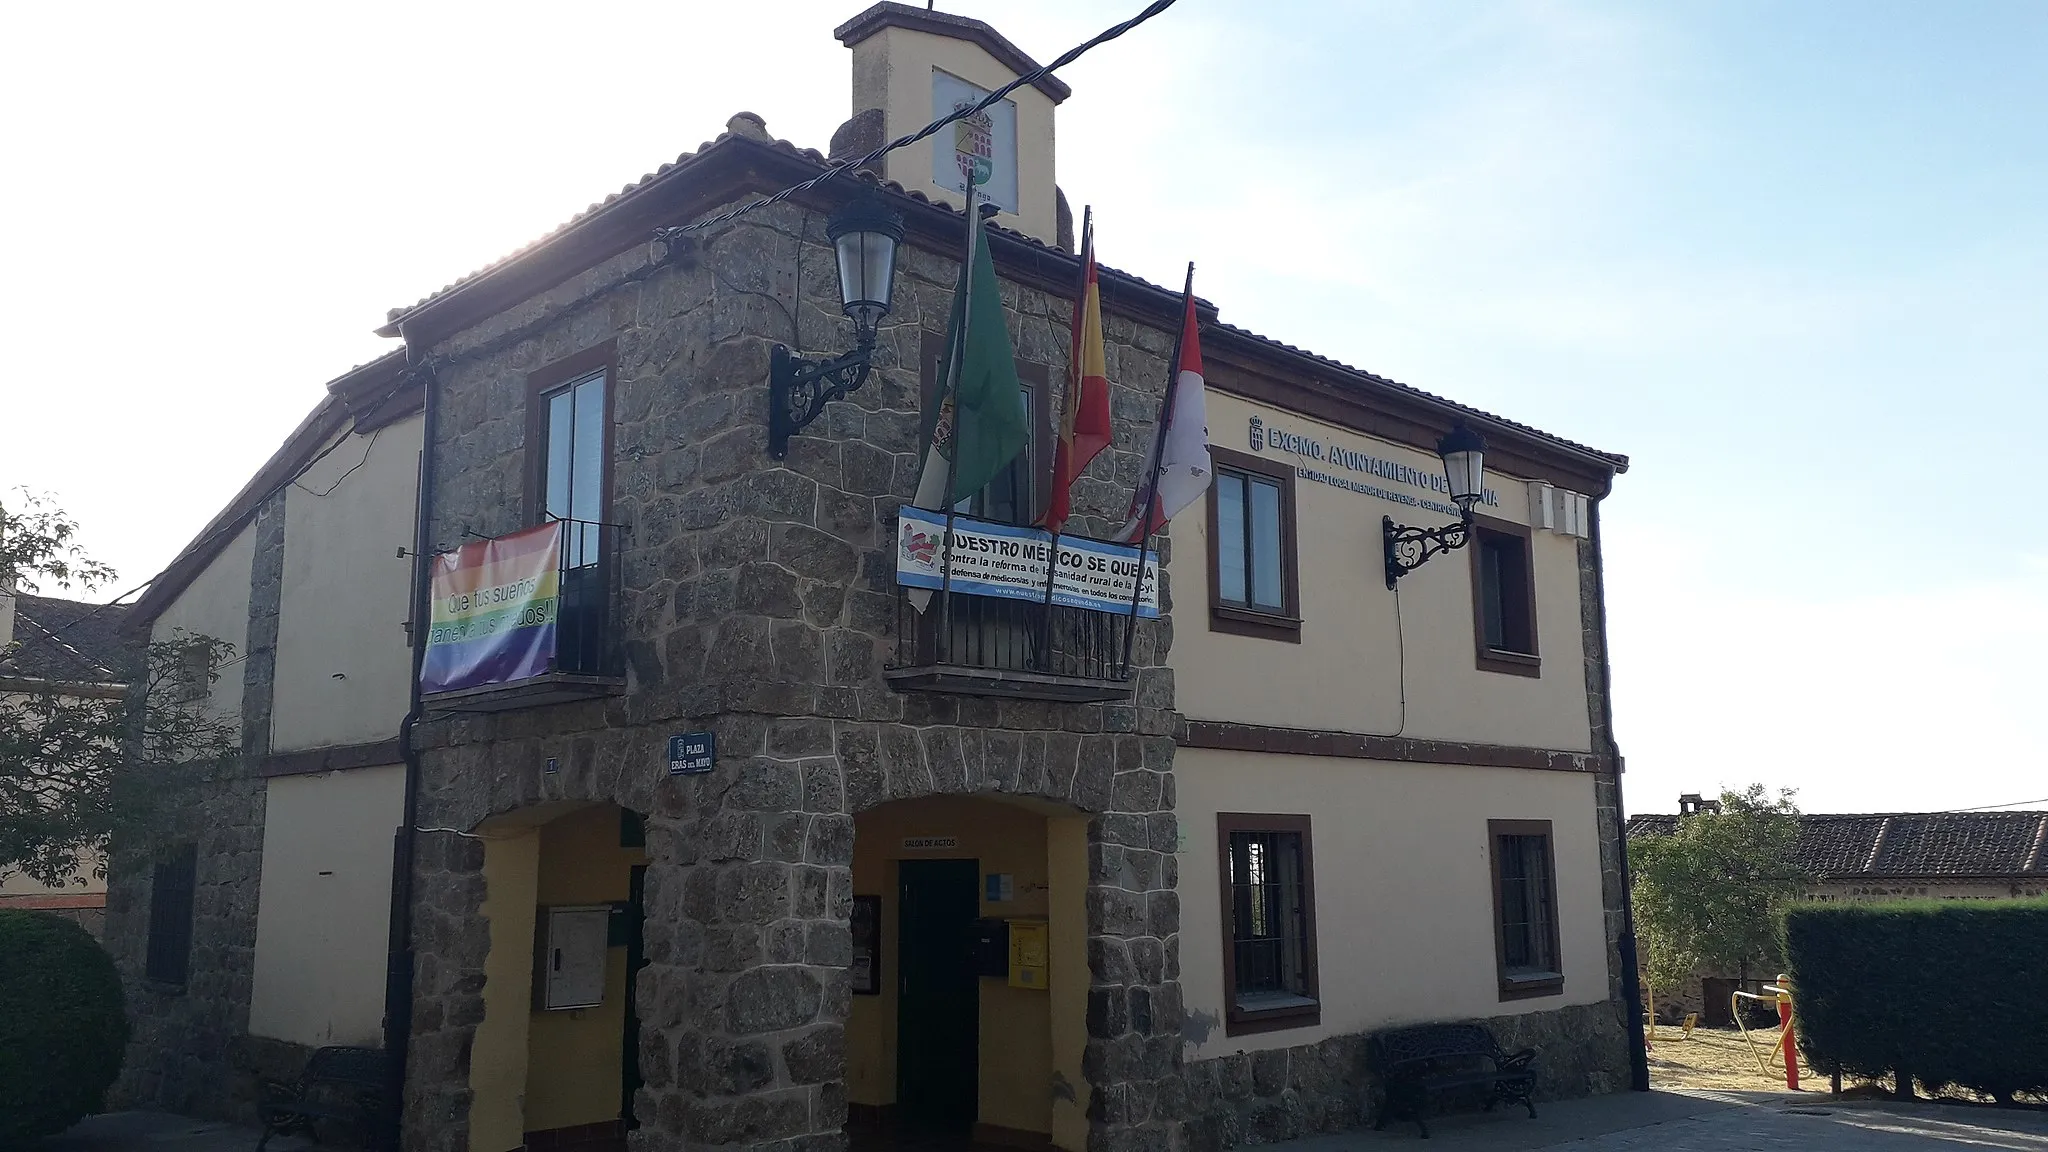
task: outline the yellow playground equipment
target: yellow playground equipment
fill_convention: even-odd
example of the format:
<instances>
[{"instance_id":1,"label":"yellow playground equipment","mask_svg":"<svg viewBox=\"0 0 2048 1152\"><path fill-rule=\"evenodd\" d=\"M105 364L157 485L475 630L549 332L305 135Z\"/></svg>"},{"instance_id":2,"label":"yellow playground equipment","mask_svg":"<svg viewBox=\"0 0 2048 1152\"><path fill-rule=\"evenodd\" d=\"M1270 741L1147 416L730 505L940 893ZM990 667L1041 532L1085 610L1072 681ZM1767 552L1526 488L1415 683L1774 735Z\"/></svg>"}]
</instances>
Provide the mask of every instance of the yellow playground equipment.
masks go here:
<instances>
[{"instance_id":1,"label":"yellow playground equipment","mask_svg":"<svg viewBox=\"0 0 2048 1152\"><path fill-rule=\"evenodd\" d=\"M1654 991L1649 981L1645 979L1642 983L1645 1001L1645 1047L1653 1047L1658 1035L1658 1025L1655 1008ZM1698 1021L1698 1012L1690 1012L1684 1017L1681 1027L1681 1039L1689 1039Z\"/></svg>"},{"instance_id":2,"label":"yellow playground equipment","mask_svg":"<svg viewBox=\"0 0 2048 1152\"><path fill-rule=\"evenodd\" d=\"M1777 983L1764 985L1764 995L1737 990L1732 992L1730 1002L1731 1013L1757 1062L1760 1072L1767 1078L1773 1077L1772 1066L1782 1068L1787 1089L1797 1091L1799 1087L1799 1070L1796 1041L1793 1029L1794 1007L1790 977L1782 973L1777 976ZM1743 999L1771 1003L1776 1006L1780 1023L1769 1057L1758 1047L1756 1038L1744 1022L1740 1003Z\"/></svg>"}]
</instances>

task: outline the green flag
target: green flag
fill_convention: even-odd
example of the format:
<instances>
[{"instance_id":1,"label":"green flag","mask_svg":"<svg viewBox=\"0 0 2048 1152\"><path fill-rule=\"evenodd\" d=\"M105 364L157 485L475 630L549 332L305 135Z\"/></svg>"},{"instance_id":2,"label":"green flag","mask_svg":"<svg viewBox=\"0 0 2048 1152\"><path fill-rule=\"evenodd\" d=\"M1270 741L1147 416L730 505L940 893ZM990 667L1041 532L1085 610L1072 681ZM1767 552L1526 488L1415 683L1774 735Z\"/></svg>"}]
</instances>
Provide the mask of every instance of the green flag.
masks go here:
<instances>
[{"instance_id":1,"label":"green flag","mask_svg":"<svg viewBox=\"0 0 2048 1152\"><path fill-rule=\"evenodd\" d=\"M998 284L979 213L971 213L970 252L955 298L941 374L939 411L927 419L925 460L914 505L937 510L977 493L1026 447L1029 436L1024 397L1006 328ZM950 496L945 492L949 461L952 480ZM945 379L957 360L957 378Z\"/></svg>"}]
</instances>

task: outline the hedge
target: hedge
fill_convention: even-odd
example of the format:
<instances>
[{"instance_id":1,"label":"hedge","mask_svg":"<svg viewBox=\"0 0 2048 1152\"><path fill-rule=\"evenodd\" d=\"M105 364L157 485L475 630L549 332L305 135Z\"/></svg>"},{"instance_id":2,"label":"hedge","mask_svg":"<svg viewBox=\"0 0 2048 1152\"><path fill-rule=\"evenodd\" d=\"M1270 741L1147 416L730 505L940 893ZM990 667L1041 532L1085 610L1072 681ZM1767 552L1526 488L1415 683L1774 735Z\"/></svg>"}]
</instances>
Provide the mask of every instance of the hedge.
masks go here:
<instances>
[{"instance_id":1,"label":"hedge","mask_svg":"<svg viewBox=\"0 0 2048 1152\"><path fill-rule=\"evenodd\" d=\"M112 960L87 931L74 922L46 911L0 910L0 1148L11 1148L61 1131L100 1108L103 1096L119 1071L128 1034L121 985Z\"/></svg>"},{"instance_id":2,"label":"hedge","mask_svg":"<svg viewBox=\"0 0 2048 1152\"><path fill-rule=\"evenodd\" d=\"M1890 1076L1914 1077L1934 1090L1957 1084L2008 1101L2014 1092L2048 1092L2048 900L1809 906L1789 910L1784 919L1786 953L1794 983L1798 1039L1810 1063L1819 1070L1875 1079Z\"/></svg>"}]
</instances>

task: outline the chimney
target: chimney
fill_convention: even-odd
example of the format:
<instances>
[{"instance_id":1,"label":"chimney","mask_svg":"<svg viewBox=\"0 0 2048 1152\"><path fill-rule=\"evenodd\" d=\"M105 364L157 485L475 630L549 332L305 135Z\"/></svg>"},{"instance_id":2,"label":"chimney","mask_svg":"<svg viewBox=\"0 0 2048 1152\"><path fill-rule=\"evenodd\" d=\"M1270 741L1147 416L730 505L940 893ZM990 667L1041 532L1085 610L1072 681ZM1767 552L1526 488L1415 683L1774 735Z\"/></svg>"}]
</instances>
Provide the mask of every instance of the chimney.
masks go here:
<instances>
[{"instance_id":1,"label":"chimney","mask_svg":"<svg viewBox=\"0 0 2048 1152\"><path fill-rule=\"evenodd\" d=\"M1684 816L1705 813L1720 813L1722 804L1718 799L1706 800L1698 793L1686 793L1679 796L1679 815Z\"/></svg>"},{"instance_id":2,"label":"chimney","mask_svg":"<svg viewBox=\"0 0 2048 1152\"><path fill-rule=\"evenodd\" d=\"M852 117L832 141L834 158L858 156L885 141L912 133L964 103L972 103L1040 66L985 22L899 3L883 1L835 29L835 36L853 52ZM978 115L947 126L933 136L889 154L880 163L884 178L958 209L964 206L964 172L975 172L981 194L1000 209L996 223L1054 245L1059 242L1059 214L1054 162L1054 110L1071 92L1058 78L1046 77L1019 89Z\"/></svg>"}]
</instances>

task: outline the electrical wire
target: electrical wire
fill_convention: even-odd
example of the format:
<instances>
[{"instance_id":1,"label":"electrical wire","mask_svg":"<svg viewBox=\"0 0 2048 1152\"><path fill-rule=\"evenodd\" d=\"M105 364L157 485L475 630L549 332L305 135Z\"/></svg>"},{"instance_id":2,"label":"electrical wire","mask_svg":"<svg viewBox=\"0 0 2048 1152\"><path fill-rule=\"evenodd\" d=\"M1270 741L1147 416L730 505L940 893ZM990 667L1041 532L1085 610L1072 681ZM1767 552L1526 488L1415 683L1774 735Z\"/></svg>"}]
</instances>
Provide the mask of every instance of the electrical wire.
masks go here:
<instances>
[{"instance_id":1,"label":"electrical wire","mask_svg":"<svg viewBox=\"0 0 2048 1152\"><path fill-rule=\"evenodd\" d=\"M976 103L936 119L918 131L895 139L849 162L831 168L813 178L728 211L688 225L658 230L655 237L665 243L739 218L815 188L847 172L858 170L891 152L930 137L945 126L985 110L1015 90L1045 78L1101 44L1118 38L1173 6L1178 0L1155 0L1135 16L1109 28L1065 52L1047 64L996 89ZM52 635L59 636L98 614L149 588L169 567L83 616ZM309 461L307 465L256 502L260 505L287 487L294 486L307 471L348 438L343 437ZM220 531L201 538L180 552L181 556L212 542L230 526L224 526ZM404 380L385 397L395 396Z\"/></svg>"},{"instance_id":2,"label":"electrical wire","mask_svg":"<svg viewBox=\"0 0 2048 1152\"><path fill-rule=\"evenodd\" d=\"M1998 809L2028 805L2048 803L2048 796L2036 799L1945 810L1957 813L1987 811Z\"/></svg>"},{"instance_id":3,"label":"electrical wire","mask_svg":"<svg viewBox=\"0 0 2048 1152\"><path fill-rule=\"evenodd\" d=\"M656 238L669 243L688 234L723 224L815 188L846 173L858 170L891 152L930 137L947 125L983 111L1017 89L1045 78L1100 44L1117 38L1170 8L1177 0L1156 0L1135 16L1070 49L1049 63L1002 86L971 106L959 109L928 124L914 133L897 138L849 162L830 168L818 176L788 188L695 223L657 230Z\"/></svg>"},{"instance_id":4,"label":"electrical wire","mask_svg":"<svg viewBox=\"0 0 2048 1152\"><path fill-rule=\"evenodd\" d=\"M367 463L384 428L381 426L373 432L363 452L362 458L341 473L326 489L318 491L308 488L298 482L298 478L294 478L290 486L316 497L326 497L332 495L351 474ZM337 445L348 437L343 437L336 441ZM303 477L306 470L301 470L299 477Z\"/></svg>"}]
</instances>

